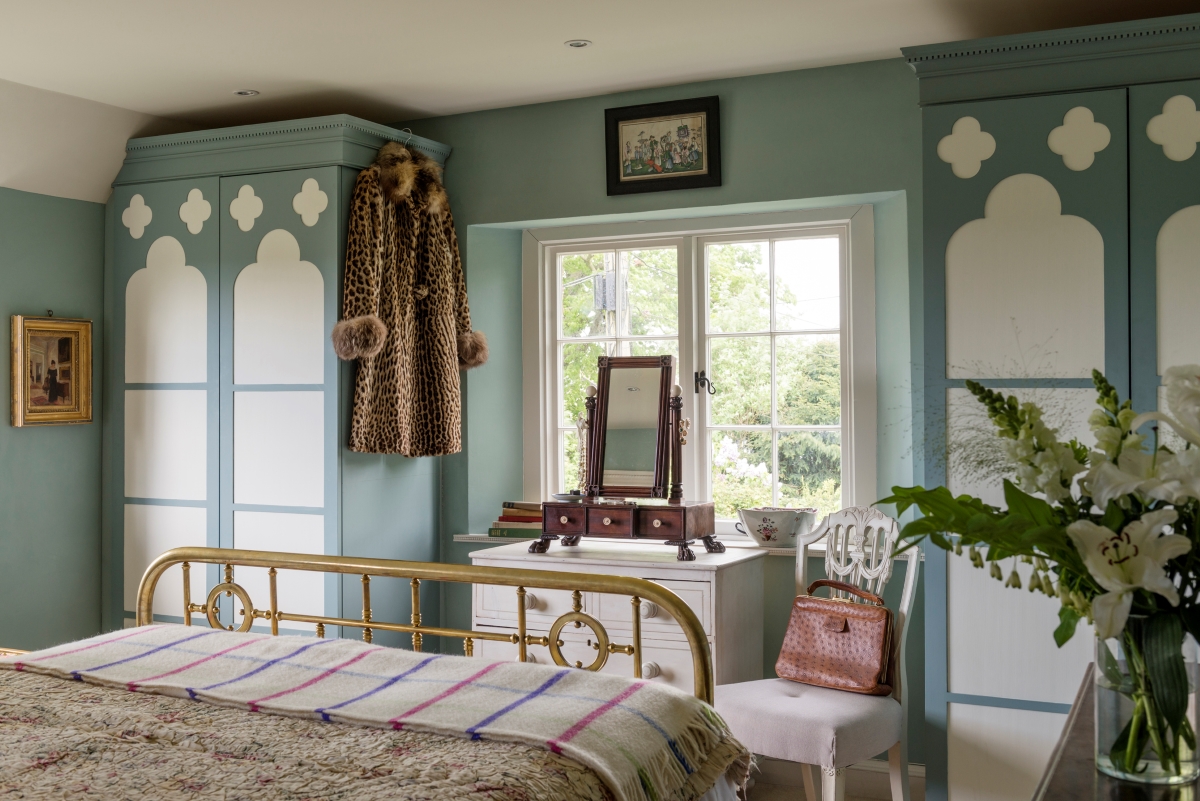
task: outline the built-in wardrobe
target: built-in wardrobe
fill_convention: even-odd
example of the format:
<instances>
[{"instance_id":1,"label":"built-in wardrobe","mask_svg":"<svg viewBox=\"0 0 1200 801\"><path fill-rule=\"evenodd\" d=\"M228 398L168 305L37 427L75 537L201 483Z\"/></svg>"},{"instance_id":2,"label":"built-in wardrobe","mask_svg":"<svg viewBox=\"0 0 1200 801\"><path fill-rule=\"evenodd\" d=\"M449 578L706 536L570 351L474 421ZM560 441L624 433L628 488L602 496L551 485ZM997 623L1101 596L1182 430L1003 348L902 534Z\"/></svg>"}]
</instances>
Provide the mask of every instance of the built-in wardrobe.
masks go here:
<instances>
[{"instance_id":1,"label":"built-in wardrobe","mask_svg":"<svg viewBox=\"0 0 1200 801\"><path fill-rule=\"evenodd\" d=\"M328 334L339 317L348 210L356 176L386 141L406 142L444 164L449 147L352 117L337 116L131 140L108 207L105 337L104 620L109 628L131 623L139 579L153 557L172 547L198 546L436 560L437 460L350 453L346 448L354 366L336 359ZM342 615L343 590L337 576L284 571L279 580L279 604L311 614ZM182 576L177 567L160 583L154 606L156 620L182 621ZM376 610L406 615L409 588L373 587ZM266 571L239 567L237 578L262 609L268 595ZM193 573L192 599L198 603L220 579L215 567ZM357 616L360 588L346 584L347 609ZM238 623L227 600L221 611L226 623Z\"/></svg>"},{"instance_id":2,"label":"built-in wardrobe","mask_svg":"<svg viewBox=\"0 0 1200 801\"><path fill-rule=\"evenodd\" d=\"M915 443L925 486L947 485L1003 506L1000 483L986 461L994 451L993 427L964 385L970 378L1040 403L1061 437L1093 443L1086 420L1095 400L1090 370L1097 367L1142 412L1159 404L1160 376L1168 365L1200 362L1200 183L1200 14L1158 20L905 49L919 80L923 119L923 328L915 334L923 339L923 436ZM1026 590L1011 590L962 558L931 548L926 553L926 778L929 799L1029 799L1038 781L1093 653L1093 630L1084 624L1061 650L1053 642L1059 601L1028 590L1030 566L1015 564Z\"/></svg>"}]
</instances>

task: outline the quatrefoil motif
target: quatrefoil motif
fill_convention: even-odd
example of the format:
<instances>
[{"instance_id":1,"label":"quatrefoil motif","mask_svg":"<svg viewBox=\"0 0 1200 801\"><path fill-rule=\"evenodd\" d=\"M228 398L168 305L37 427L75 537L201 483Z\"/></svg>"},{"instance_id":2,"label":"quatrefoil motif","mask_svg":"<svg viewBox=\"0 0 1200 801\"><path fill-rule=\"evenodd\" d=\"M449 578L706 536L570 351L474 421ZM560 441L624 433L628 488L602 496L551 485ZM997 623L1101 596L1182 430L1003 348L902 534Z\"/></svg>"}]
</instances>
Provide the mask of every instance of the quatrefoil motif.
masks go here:
<instances>
[{"instance_id":1,"label":"quatrefoil motif","mask_svg":"<svg viewBox=\"0 0 1200 801\"><path fill-rule=\"evenodd\" d=\"M243 185L240 189L237 196L230 204L229 210L231 217L237 221L239 229L244 232L250 231L253 227L256 220L263 213L263 202L261 198L256 196L254 188L249 185Z\"/></svg>"}]
</instances>

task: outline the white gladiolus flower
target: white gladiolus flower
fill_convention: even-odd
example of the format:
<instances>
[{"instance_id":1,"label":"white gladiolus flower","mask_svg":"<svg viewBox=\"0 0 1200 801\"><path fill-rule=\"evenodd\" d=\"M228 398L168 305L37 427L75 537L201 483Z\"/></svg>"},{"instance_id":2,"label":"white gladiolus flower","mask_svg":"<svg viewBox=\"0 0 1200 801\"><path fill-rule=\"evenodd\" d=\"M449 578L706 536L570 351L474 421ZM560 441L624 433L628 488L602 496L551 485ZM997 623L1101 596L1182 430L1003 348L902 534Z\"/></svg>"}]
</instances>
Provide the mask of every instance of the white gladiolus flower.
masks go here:
<instances>
[{"instance_id":1,"label":"white gladiolus flower","mask_svg":"<svg viewBox=\"0 0 1200 801\"><path fill-rule=\"evenodd\" d=\"M1094 579L1107 592L1091 601L1097 636L1103 639L1116 636L1124 629L1131 608L1134 590L1143 589L1161 595L1173 606L1177 606L1180 600L1177 589L1165 573L1164 565L1170 560L1191 550L1191 542L1181 534L1164 534L1164 529L1178 518L1176 512L1170 508L1151 512L1130 523L1119 534L1087 520L1079 520L1069 526L1067 531Z\"/></svg>"}]
</instances>

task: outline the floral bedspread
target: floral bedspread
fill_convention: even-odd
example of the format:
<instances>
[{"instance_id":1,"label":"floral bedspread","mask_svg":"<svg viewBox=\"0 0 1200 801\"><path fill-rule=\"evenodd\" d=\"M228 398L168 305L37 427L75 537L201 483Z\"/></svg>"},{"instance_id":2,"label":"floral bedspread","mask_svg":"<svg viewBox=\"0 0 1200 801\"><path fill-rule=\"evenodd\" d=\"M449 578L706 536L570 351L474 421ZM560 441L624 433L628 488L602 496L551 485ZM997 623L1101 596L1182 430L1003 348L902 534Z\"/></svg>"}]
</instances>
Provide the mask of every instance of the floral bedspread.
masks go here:
<instances>
[{"instance_id":1,"label":"floral bedspread","mask_svg":"<svg viewBox=\"0 0 1200 801\"><path fill-rule=\"evenodd\" d=\"M243 711L154 694L132 692L15 671L0 672L0 797L37 799L98 798L137 801L168 798L227 799L345 799L349 801L445 799L504 801L611 801L611 794L596 773L571 759L537 747L487 740L472 740L419 732L374 729Z\"/></svg>"}]
</instances>

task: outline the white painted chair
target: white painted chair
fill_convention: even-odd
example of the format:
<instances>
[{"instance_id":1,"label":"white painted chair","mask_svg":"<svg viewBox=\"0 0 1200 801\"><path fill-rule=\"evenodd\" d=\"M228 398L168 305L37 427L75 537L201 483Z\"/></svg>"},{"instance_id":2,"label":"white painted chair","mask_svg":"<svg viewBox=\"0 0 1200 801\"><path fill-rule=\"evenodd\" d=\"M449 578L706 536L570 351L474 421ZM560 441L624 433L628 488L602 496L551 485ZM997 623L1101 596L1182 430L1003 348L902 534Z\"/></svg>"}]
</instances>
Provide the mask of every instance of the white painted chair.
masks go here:
<instances>
[{"instance_id":1,"label":"white painted chair","mask_svg":"<svg viewBox=\"0 0 1200 801\"><path fill-rule=\"evenodd\" d=\"M845 768L888 751L892 801L910 801L908 766L905 645L920 565L918 549L912 549L897 557L892 556L899 534L899 523L873 507L851 507L829 515L808 535L800 538L797 549L796 595L805 594L809 582L807 572L808 546L826 537L826 577L849 583L882 596L896 560L907 560L903 592L895 620L894 657L898 666L892 696L871 696L807 685L778 678L717 686L714 706L730 726L736 737L754 753L802 764L807 801L816 801L813 767L822 768L821 801L845 801Z\"/></svg>"}]
</instances>

